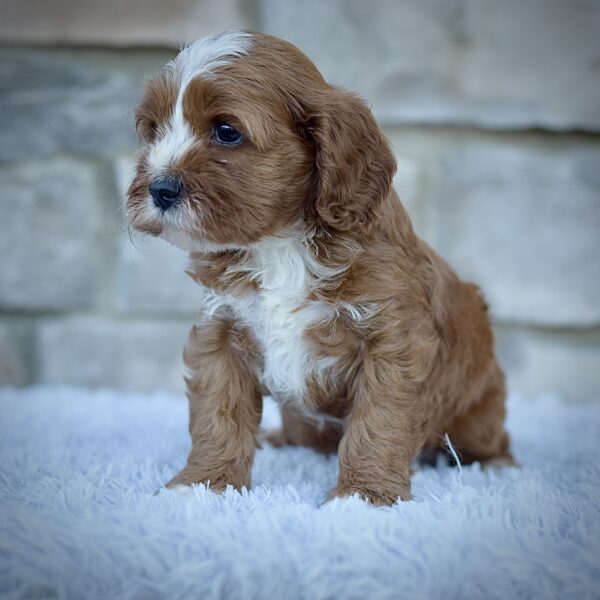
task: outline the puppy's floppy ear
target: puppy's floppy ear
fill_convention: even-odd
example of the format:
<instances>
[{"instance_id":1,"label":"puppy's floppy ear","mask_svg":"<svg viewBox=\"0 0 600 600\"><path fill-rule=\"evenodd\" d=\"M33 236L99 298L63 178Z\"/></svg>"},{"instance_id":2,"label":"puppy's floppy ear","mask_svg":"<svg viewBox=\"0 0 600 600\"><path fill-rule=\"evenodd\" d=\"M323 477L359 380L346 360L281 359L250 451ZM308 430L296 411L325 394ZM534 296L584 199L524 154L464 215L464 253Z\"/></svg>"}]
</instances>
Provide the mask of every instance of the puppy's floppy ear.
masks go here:
<instances>
[{"instance_id":1,"label":"puppy's floppy ear","mask_svg":"<svg viewBox=\"0 0 600 600\"><path fill-rule=\"evenodd\" d=\"M332 87L317 96L305 117L304 125L306 132L315 145L316 157L317 181L314 203L315 217L325 225L340 231L361 230L368 231L373 223L378 219L381 206L389 193L396 168L396 162L388 143L381 132L369 108L363 100L351 93Z\"/></svg>"}]
</instances>

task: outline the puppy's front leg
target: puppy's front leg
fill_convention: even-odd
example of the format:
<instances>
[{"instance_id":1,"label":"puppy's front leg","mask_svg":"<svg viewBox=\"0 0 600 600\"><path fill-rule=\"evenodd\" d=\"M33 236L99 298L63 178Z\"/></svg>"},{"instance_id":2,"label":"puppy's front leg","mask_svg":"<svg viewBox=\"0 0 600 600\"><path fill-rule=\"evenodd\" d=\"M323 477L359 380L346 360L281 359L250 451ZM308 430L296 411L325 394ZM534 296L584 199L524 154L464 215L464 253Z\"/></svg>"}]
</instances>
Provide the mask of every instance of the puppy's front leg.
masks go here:
<instances>
[{"instance_id":1,"label":"puppy's front leg","mask_svg":"<svg viewBox=\"0 0 600 600\"><path fill-rule=\"evenodd\" d=\"M415 458L424 442L425 419L417 388L399 379L397 369L384 364L367 364L365 371L357 382L354 401L339 448L340 471L337 486L329 493L329 498L349 496L355 493L375 505L391 505L398 499L407 500L411 498L410 485L410 463Z\"/></svg>"},{"instance_id":2,"label":"puppy's front leg","mask_svg":"<svg viewBox=\"0 0 600 600\"><path fill-rule=\"evenodd\" d=\"M168 483L167 487L183 484L187 485L209 481L212 489L223 490L229 483L239 489L251 483L250 476L262 410L262 397L257 375L259 359L255 344L248 332L229 315L219 315L212 318L202 326L193 328L184 355L185 365L192 371L187 381L190 417L189 428L192 440L192 446L185 468Z\"/></svg>"}]
</instances>

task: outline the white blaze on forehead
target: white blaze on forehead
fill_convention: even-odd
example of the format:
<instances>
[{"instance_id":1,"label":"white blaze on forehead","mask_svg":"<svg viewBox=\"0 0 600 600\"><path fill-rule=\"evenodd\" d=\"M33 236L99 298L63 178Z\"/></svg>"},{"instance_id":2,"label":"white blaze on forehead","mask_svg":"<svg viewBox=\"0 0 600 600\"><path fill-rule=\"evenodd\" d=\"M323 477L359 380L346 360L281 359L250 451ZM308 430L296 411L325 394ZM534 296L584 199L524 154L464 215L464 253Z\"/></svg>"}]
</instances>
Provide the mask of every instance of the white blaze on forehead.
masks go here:
<instances>
[{"instance_id":1,"label":"white blaze on forehead","mask_svg":"<svg viewBox=\"0 0 600 600\"><path fill-rule=\"evenodd\" d=\"M181 92L194 77L202 73L209 73L221 66L228 64L231 58L247 54L252 46L252 34L241 31L228 31L201 39L182 49L178 56L166 66L181 77Z\"/></svg>"},{"instance_id":2,"label":"white blaze on forehead","mask_svg":"<svg viewBox=\"0 0 600 600\"><path fill-rule=\"evenodd\" d=\"M252 44L252 35L246 32L238 31L227 31L222 33L199 40L184 48L174 60L167 64L166 68L179 84L179 88L172 118L163 131L159 132L160 138L149 151L147 160L150 171L156 176L161 174L180 158L190 149L194 142L194 135L183 114L183 98L186 88L193 79L200 75L210 75L216 68L228 64L232 58L247 54Z\"/></svg>"}]
</instances>

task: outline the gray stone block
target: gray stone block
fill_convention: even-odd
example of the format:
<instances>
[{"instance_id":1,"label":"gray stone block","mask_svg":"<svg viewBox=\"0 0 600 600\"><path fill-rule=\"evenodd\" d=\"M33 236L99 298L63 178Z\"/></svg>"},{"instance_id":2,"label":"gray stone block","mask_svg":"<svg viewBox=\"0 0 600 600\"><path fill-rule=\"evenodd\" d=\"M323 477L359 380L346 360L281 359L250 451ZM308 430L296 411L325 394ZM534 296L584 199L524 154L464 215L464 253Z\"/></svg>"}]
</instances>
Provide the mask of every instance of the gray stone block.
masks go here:
<instances>
[{"instance_id":1,"label":"gray stone block","mask_svg":"<svg viewBox=\"0 0 600 600\"><path fill-rule=\"evenodd\" d=\"M0 385L12 385L21 386L32 382L31 354L32 344L32 325L27 319L3 318L0 322Z\"/></svg>"},{"instance_id":2,"label":"gray stone block","mask_svg":"<svg viewBox=\"0 0 600 600\"><path fill-rule=\"evenodd\" d=\"M253 28L257 26L253 2L248 3L243 0L172 0L168 2L157 0L105 0L101 3L94 0L54 0L50 2L42 0L28 0L19 2L2 2L3 17L0 23L0 40L15 42L97 44L110 44L126 46L143 45L169 45L179 48L180 44L224 29Z\"/></svg>"},{"instance_id":3,"label":"gray stone block","mask_svg":"<svg viewBox=\"0 0 600 600\"><path fill-rule=\"evenodd\" d=\"M188 254L162 240L132 232L131 236L124 234L120 236L118 262L116 271L115 304L118 309L127 312L134 312L175 314L180 313L195 314L199 312L204 294L203 289L188 276L185 271L188 267ZM123 157L115 162L115 179L121 202L125 202L125 192L133 174L134 163L132 158Z\"/></svg>"},{"instance_id":4,"label":"gray stone block","mask_svg":"<svg viewBox=\"0 0 600 600\"><path fill-rule=\"evenodd\" d=\"M183 380L184 368L182 360L182 352L192 323L179 321L138 321L116 320L99 317L71 317L62 319L46 319L39 324L37 346L38 382L52 384L65 384L144 391L155 390L183 390Z\"/></svg>"},{"instance_id":5,"label":"gray stone block","mask_svg":"<svg viewBox=\"0 0 600 600\"><path fill-rule=\"evenodd\" d=\"M119 55L105 51L0 48L0 161L13 161L24 158L52 156L59 153L88 154L111 154L117 151L133 150L137 144L134 126L133 111L141 95L143 74L156 71L172 53L159 52L148 55L124 52Z\"/></svg>"},{"instance_id":6,"label":"gray stone block","mask_svg":"<svg viewBox=\"0 0 600 600\"><path fill-rule=\"evenodd\" d=\"M0 307L11 309L61 310L93 306L98 290L102 261L107 252L100 242L103 223L102 211L96 191L96 175L90 167L80 162L62 160L49 163L34 163L0 169L0 213L2 217L2 232L0 242Z\"/></svg>"},{"instance_id":7,"label":"gray stone block","mask_svg":"<svg viewBox=\"0 0 600 600\"><path fill-rule=\"evenodd\" d=\"M120 311L130 312L176 314L199 314L204 294L203 288L193 281L185 272L188 266L188 254L162 240L150 238L137 238L134 233L133 243L127 235L120 238L120 252L118 260L116 294L115 300L116 306Z\"/></svg>"},{"instance_id":8,"label":"gray stone block","mask_svg":"<svg viewBox=\"0 0 600 600\"><path fill-rule=\"evenodd\" d=\"M597 373L600 363L600 331L549 331L511 327L497 327L496 335L498 355L506 371L510 390L529 395L549 392L558 393L565 399L577 401L598 401L600 397L600 378Z\"/></svg>"},{"instance_id":9,"label":"gray stone block","mask_svg":"<svg viewBox=\"0 0 600 600\"><path fill-rule=\"evenodd\" d=\"M493 0L382 0L374 7L372 3L345 0L292 2L263 0L264 30L292 41L312 58L328 80L358 92L373 104L376 116L388 123L467 123L490 127L570 129L579 128L600 129L600 79L597 72L600 55L598 32L600 25L600 4L592 0L565 1L561 0L507 0L500 2Z\"/></svg>"},{"instance_id":10,"label":"gray stone block","mask_svg":"<svg viewBox=\"0 0 600 600\"><path fill-rule=\"evenodd\" d=\"M426 219L426 238L464 277L481 285L497 319L556 326L586 326L600 323L600 160L600 147L556 143L545 148L505 143L475 142L450 145L440 158Z\"/></svg>"}]
</instances>

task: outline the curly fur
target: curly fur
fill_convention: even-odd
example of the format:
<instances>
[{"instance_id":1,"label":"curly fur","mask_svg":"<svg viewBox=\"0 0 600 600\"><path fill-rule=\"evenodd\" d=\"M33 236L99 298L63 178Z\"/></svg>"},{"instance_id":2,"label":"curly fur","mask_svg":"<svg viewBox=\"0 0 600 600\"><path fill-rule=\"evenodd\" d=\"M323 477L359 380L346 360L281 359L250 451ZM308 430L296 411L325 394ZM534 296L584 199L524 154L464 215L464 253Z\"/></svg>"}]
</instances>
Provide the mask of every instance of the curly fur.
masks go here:
<instances>
[{"instance_id":1,"label":"curly fur","mask_svg":"<svg viewBox=\"0 0 600 600\"><path fill-rule=\"evenodd\" d=\"M325 82L316 68L300 51L282 40L261 34L243 34L239 48L216 37L186 51L149 84L136 119L145 146L129 191L128 212L133 228L162 237L191 252L190 275L214 295L200 325L192 331L186 352L192 447L187 466L170 484L208 482L215 489L250 485L250 471L258 436L262 390L270 392L284 407L284 430L270 438L278 443L309 444L324 450L339 449L340 477L329 497L357 494L379 505L410 498L410 464L425 447L437 449L448 433L464 461L480 460L485 464L512 464L512 457L504 424L504 378L495 358L487 307L476 286L461 281L450 267L415 235L408 217L391 186L396 164L389 146L364 101ZM185 194L168 212L155 209L147 192L150 181L166 173L181 180ZM227 148L216 142L210 133L218 120L226 120L245 136L242 145ZM211 43L226 49L218 56Z\"/></svg>"}]
</instances>

